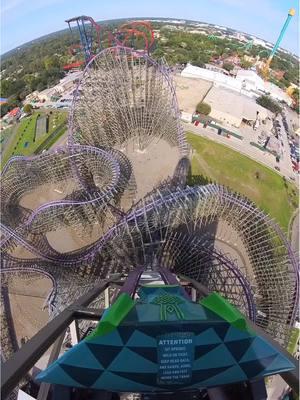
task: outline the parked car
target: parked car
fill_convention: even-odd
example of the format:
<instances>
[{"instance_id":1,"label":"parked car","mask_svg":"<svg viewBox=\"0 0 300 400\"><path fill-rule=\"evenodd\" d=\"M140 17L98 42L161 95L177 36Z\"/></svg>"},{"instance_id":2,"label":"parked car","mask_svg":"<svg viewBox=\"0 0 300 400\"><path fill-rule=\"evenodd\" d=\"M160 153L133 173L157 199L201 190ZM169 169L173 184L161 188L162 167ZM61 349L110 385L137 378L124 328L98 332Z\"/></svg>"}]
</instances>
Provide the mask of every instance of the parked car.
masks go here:
<instances>
[{"instance_id":1,"label":"parked car","mask_svg":"<svg viewBox=\"0 0 300 400\"><path fill-rule=\"evenodd\" d=\"M276 169L274 170L280 171L280 168L277 166L273 167Z\"/></svg>"}]
</instances>

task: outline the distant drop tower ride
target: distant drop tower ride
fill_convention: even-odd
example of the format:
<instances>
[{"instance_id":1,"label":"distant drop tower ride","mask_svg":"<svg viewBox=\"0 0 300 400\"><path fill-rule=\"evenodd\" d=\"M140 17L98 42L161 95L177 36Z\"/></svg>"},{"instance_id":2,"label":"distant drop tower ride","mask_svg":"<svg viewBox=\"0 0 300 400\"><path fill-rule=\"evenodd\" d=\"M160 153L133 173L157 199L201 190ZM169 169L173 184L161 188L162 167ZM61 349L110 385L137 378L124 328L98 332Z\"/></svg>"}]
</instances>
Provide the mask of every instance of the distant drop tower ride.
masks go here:
<instances>
[{"instance_id":1,"label":"distant drop tower ride","mask_svg":"<svg viewBox=\"0 0 300 400\"><path fill-rule=\"evenodd\" d=\"M68 23L70 30L72 34L71 23L76 23L80 38L80 40L85 59L86 64L92 59L94 55L101 50L101 39L100 37L101 29L100 25L95 22L93 18L84 15L82 16L74 17L65 21ZM93 50L93 40L96 39L97 49L95 53ZM97 33L94 35L94 31Z\"/></svg>"},{"instance_id":2,"label":"distant drop tower ride","mask_svg":"<svg viewBox=\"0 0 300 400\"><path fill-rule=\"evenodd\" d=\"M286 30L289 24L292 17L293 16L295 15L295 9L291 8L288 13L288 15L284 24L282 28L279 36L275 44L267 61L263 71L264 72L264 76L267 77L269 72L269 68L272 60L282 40Z\"/></svg>"}]
</instances>

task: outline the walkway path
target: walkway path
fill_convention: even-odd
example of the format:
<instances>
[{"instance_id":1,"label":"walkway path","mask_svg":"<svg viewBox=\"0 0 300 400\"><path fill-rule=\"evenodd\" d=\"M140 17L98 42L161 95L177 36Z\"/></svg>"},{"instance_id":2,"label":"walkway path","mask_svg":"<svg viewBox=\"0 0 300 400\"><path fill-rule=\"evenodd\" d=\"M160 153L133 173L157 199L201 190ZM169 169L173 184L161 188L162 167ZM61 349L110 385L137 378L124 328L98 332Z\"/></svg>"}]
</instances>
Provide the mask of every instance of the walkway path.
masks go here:
<instances>
[{"instance_id":1,"label":"walkway path","mask_svg":"<svg viewBox=\"0 0 300 400\"><path fill-rule=\"evenodd\" d=\"M296 214L292 222L291 229L291 237L290 235L291 246L293 250L296 254L299 254L299 227L299 208L296 212Z\"/></svg>"}]
</instances>

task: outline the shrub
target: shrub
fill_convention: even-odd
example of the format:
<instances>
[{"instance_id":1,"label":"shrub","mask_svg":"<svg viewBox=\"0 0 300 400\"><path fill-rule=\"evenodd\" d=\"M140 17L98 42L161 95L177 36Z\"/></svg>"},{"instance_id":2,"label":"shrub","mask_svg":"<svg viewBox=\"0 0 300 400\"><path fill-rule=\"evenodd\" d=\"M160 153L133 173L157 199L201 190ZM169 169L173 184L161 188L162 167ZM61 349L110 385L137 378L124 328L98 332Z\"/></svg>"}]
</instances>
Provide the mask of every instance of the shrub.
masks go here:
<instances>
[{"instance_id":1,"label":"shrub","mask_svg":"<svg viewBox=\"0 0 300 400\"><path fill-rule=\"evenodd\" d=\"M25 104L23 108L23 110L26 114L30 114L32 112L32 108L31 104Z\"/></svg>"},{"instance_id":2,"label":"shrub","mask_svg":"<svg viewBox=\"0 0 300 400\"><path fill-rule=\"evenodd\" d=\"M196 107L196 111L199 113L206 115L209 115L211 111L211 106L208 104L204 102L199 102Z\"/></svg>"},{"instance_id":3,"label":"shrub","mask_svg":"<svg viewBox=\"0 0 300 400\"><path fill-rule=\"evenodd\" d=\"M228 71L230 71L234 69L234 65L230 63L224 63L223 66L224 69Z\"/></svg>"},{"instance_id":4,"label":"shrub","mask_svg":"<svg viewBox=\"0 0 300 400\"><path fill-rule=\"evenodd\" d=\"M244 60L242 60L240 66L241 64L241 67L245 69L249 69L253 64L251 62Z\"/></svg>"},{"instance_id":5,"label":"shrub","mask_svg":"<svg viewBox=\"0 0 300 400\"><path fill-rule=\"evenodd\" d=\"M258 98L257 97L256 103L269 110L274 113L278 113L282 111L282 108L273 100L268 96L264 95L263 95Z\"/></svg>"}]
</instances>

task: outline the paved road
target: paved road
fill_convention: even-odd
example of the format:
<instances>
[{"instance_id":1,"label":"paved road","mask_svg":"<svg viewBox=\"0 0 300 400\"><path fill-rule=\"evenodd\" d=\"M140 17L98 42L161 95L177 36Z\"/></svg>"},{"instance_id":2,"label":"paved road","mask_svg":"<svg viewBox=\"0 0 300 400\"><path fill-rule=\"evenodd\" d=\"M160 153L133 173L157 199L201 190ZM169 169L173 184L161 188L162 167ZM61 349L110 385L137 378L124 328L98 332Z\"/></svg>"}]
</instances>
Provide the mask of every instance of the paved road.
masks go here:
<instances>
[{"instance_id":1,"label":"paved road","mask_svg":"<svg viewBox=\"0 0 300 400\"><path fill-rule=\"evenodd\" d=\"M291 229L291 242L292 250L297 254L299 254L299 227L299 210L298 208L297 213L293 221Z\"/></svg>"},{"instance_id":2,"label":"paved road","mask_svg":"<svg viewBox=\"0 0 300 400\"><path fill-rule=\"evenodd\" d=\"M52 149L54 149L61 146L65 146L67 142L68 134L68 128L65 133L53 144L49 150Z\"/></svg>"},{"instance_id":3,"label":"paved road","mask_svg":"<svg viewBox=\"0 0 300 400\"><path fill-rule=\"evenodd\" d=\"M281 115L276 119L279 121L281 129L281 139L283 143L282 160L279 162L284 165L286 169L291 171L292 175L290 176L294 176L298 183L299 180L298 175L294 173L292 167L292 163L290 155L290 146L289 146L287 134L284 128L282 117Z\"/></svg>"},{"instance_id":4,"label":"paved road","mask_svg":"<svg viewBox=\"0 0 300 400\"><path fill-rule=\"evenodd\" d=\"M242 140L236 138L232 136L229 138L216 134L216 129L209 127L205 128L198 126L197 127L191 123L187 123L181 122L186 130L205 137L227 146L241 153L270 168L274 171L274 168L276 165L280 167L280 174L288 179L294 176L298 184L298 178L293 171L289 156L289 148L288 143L285 144L284 149L284 155L282 160L277 164L275 158L271 153L265 152L265 153L249 144L251 142L245 138ZM288 148L287 150L286 145Z\"/></svg>"}]
</instances>

